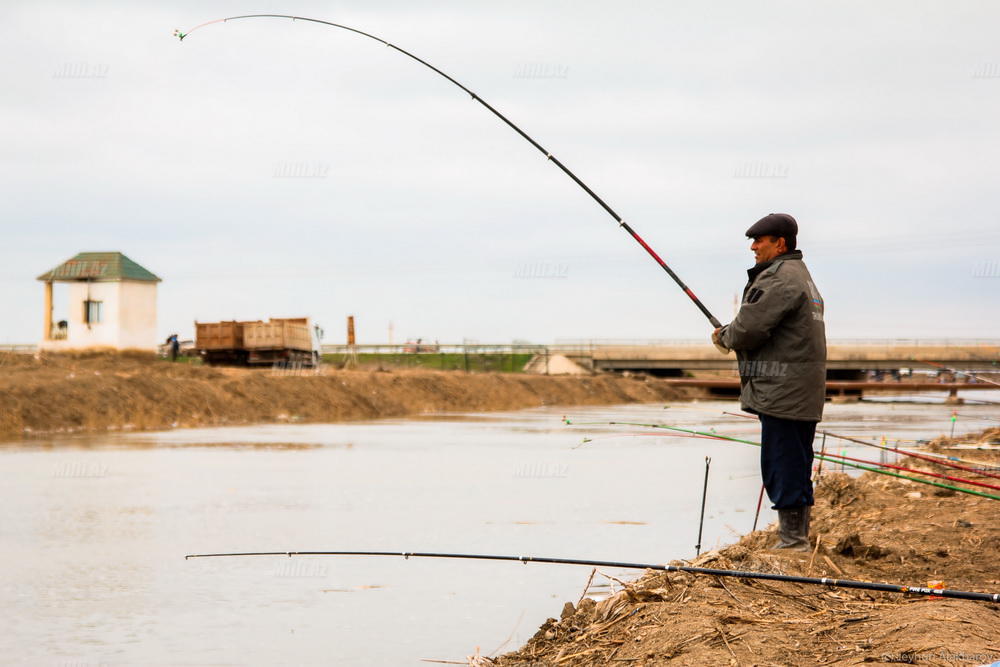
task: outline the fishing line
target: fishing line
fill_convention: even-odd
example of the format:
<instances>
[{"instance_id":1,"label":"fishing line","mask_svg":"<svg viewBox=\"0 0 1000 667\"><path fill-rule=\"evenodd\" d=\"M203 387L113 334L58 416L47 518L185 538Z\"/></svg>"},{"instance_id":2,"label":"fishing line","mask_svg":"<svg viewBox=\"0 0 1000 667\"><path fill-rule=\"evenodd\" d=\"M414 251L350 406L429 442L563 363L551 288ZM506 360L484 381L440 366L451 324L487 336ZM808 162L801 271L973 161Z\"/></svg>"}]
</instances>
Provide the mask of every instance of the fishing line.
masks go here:
<instances>
[{"instance_id":1,"label":"fishing line","mask_svg":"<svg viewBox=\"0 0 1000 667\"><path fill-rule=\"evenodd\" d=\"M990 421L1000 422L1000 418L991 417L985 416L978 416L961 413L955 413L955 415L962 418L975 420Z\"/></svg>"},{"instance_id":2,"label":"fishing line","mask_svg":"<svg viewBox=\"0 0 1000 667\"><path fill-rule=\"evenodd\" d=\"M1000 386L1000 382L995 381L976 374L965 371L961 371L953 368L947 367L939 363L924 359L915 359L915 361L928 364L950 372L957 375L964 375L989 384Z\"/></svg>"},{"instance_id":3,"label":"fishing line","mask_svg":"<svg viewBox=\"0 0 1000 667\"><path fill-rule=\"evenodd\" d=\"M344 25L323 20L291 15L269 14L256 14L229 17L213 20L197 25L186 33L175 29L174 34L182 41L196 30L209 25L242 19L259 18L280 18L314 23L345 30L372 39L389 47L425 66L444 78L468 94L512 129L544 155L580 187L612 217L660 266L674 281L716 329L722 326L693 292L653 249L638 234L635 230L586 184L558 159L520 128L474 92L441 70L413 54L375 35Z\"/></svg>"},{"instance_id":4,"label":"fishing line","mask_svg":"<svg viewBox=\"0 0 1000 667\"><path fill-rule=\"evenodd\" d=\"M655 438L670 437L685 438L716 439L709 436L693 436L685 434L675 433L615 433L611 434L583 438L581 442L569 449L577 449L586 444L596 441L608 439L615 439L625 437L657 437Z\"/></svg>"},{"instance_id":5,"label":"fishing line","mask_svg":"<svg viewBox=\"0 0 1000 667\"><path fill-rule=\"evenodd\" d=\"M1000 594L974 592L828 578L817 578L749 571L704 568L700 567L562 558L500 555L418 552L355 551L288 551L284 552L254 552L191 554L185 556L185 560L194 558L257 556L388 556L408 558L427 558L514 561L526 564L530 562L554 564L568 564L610 568L641 569L669 572L684 572L693 574L766 580L902 593L912 593L931 596L991 602L1000 602Z\"/></svg>"},{"instance_id":6,"label":"fishing line","mask_svg":"<svg viewBox=\"0 0 1000 667\"><path fill-rule=\"evenodd\" d=\"M972 403L988 405L1000 405L1000 402L983 399L979 399L973 398L963 397L963 401L967 403L972 402Z\"/></svg>"}]
</instances>

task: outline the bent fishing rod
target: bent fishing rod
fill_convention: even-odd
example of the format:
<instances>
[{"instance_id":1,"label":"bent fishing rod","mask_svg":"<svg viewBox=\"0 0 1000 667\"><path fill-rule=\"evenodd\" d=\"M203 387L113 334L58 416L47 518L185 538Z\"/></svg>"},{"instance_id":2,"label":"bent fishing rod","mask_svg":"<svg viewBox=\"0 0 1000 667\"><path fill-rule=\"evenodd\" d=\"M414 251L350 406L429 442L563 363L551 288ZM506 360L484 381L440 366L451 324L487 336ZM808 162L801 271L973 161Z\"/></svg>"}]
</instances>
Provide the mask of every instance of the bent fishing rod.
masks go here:
<instances>
[{"instance_id":1,"label":"bent fishing rod","mask_svg":"<svg viewBox=\"0 0 1000 667\"><path fill-rule=\"evenodd\" d=\"M196 554L186 555L185 560L193 558L257 556L390 556L408 558L433 558L501 561L513 561L525 564L532 562L538 563L583 565L598 567L653 570L667 572L682 572L701 575L777 581L898 593L911 593L932 596L1000 603L1000 594L985 593L840 579L807 577L760 572L671 565L547 557L499 555L418 552L356 551L288 551L284 552L252 552Z\"/></svg>"},{"instance_id":2,"label":"bent fishing rod","mask_svg":"<svg viewBox=\"0 0 1000 667\"><path fill-rule=\"evenodd\" d=\"M693 292L667 264L626 221L586 184L557 158L514 123L471 90L448 74L408 51L372 34L345 25L323 20L292 15L270 14L254 14L229 17L209 21L198 25L186 32L175 30L174 34L182 41L196 30L209 25L242 19L259 18L278 18L315 23L348 31L379 42L425 66L461 89L507 125L545 156L580 187L610 215L660 266L674 281L709 321L714 328L722 327L721 321L715 318Z\"/></svg>"}]
</instances>

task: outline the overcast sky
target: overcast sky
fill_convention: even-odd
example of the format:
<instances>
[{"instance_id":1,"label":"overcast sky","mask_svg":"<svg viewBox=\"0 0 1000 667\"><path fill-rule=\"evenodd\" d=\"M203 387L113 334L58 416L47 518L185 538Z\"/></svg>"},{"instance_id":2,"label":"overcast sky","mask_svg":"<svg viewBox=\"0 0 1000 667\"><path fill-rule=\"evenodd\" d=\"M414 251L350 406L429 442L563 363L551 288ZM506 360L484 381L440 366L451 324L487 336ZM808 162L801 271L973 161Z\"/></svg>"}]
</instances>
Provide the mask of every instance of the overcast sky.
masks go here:
<instances>
[{"instance_id":1,"label":"overcast sky","mask_svg":"<svg viewBox=\"0 0 1000 667\"><path fill-rule=\"evenodd\" d=\"M1000 326L1000 4L989 2L293 2L244 2L2 2L0 168L3 186L0 343L37 343L42 327L42 287L35 277L81 251L121 251L159 276L159 333L192 336L193 321L310 315L327 328L326 342L343 342L345 316L355 314L360 343L386 342L392 321L395 339L497 342L592 338L683 338L708 336L708 323L673 283L598 205L525 141L446 80L390 48L346 31L272 18L207 25L181 43L170 33L222 16L262 12L297 14L343 23L396 43L453 76L512 119L589 184L655 248L721 320L728 321L752 260L743 231L767 212L790 212L800 223L799 244L826 302L829 337L998 337Z\"/></svg>"}]
</instances>

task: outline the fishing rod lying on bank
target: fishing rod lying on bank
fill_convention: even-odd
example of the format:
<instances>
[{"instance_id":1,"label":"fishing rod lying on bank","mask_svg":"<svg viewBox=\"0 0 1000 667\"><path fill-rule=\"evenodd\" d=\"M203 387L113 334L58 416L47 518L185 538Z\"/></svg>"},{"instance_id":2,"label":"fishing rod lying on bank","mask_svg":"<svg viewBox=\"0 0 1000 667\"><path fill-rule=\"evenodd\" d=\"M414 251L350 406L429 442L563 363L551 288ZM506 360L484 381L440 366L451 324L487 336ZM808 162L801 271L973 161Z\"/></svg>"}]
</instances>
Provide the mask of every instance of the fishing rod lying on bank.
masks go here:
<instances>
[{"instance_id":1,"label":"fishing rod lying on bank","mask_svg":"<svg viewBox=\"0 0 1000 667\"><path fill-rule=\"evenodd\" d=\"M527 556L415 552L358 551L289 551L285 552L252 552L193 554L185 556L185 560L194 558L256 556L389 556L408 558L429 558L510 561L529 563L567 564L629 569L645 569L668 572L684 572L693 574L777 581L899 593L912 593L930 596L992 602L1000 602L1000 594L983 593L838 579L805 577L761 572L704 568L700 567L562 558Z\"/></svg>"},{"instance_id":2,"label":"fishing rod lying on bank","mask_svg":"<svg viewBox=\"0 0 1000 667\"><path fill-rule=\"evenodd\" d=\"M969 485L978 486L995 490L1000 490L1000 485L996 485L984 482L955 477L931 471L916 469L889 463L877 462L865 459L851 457L844 454L839 454L831 452L827 452L823 457L832 457L846 461L851 461L917 474Z\"/></svg>"},{"instance_id":3,"label":"fishing rod lying on bank","mask_svg":"<svg viewBox=\"0 0 1000 667\"><path fill-rule=\"evenodd\" d=\"M290 15L270 14L256 14L229 17L209 21L196 26L185 33L175 29L174 34L182 41L196 30L212 24L251 18L278 18L315 23L348 31L377 41L425 66L461 89L507 125L545 156L580 187L610 215L660 266L674 281L716 329L722 326L693 292L651 247L597 194L558 159L500 112L468 88L446 73L411 53L379 37L348 26L318 19Z\"/></svg>"},{"instance_id":4,"label":"fishing rod lying on bank","mask_svg":"<svg viewBox=\"0 0 1000 667\"><path fill-rule=\"evenodd\" d=\"M961 461L967 463L980 464L976 462L961 459L928 453L919 453L867 442L856 438L831 433L827 431L817 431L839 439L893 452L909 457L927 461L935 464L955 469L1000 479L1000 474L989 470L996 468L987 464L982 464L983 468L971 468L955 463Z\"/></svg>"},{"instance_id":5,"label":"fishing rod lying on bank","mask_svg":"<svg viewBox=\"0 0 1000 667\"><path fill-rule=\"evenodd\" d=\"M815 458L833 463L837 463L854 468L934 486L972 495L980 496L1000 501L1000 496L965 488L910 476L886 470L832 458L828 455L814 453ZM568 425L614 425L637 426L662 429L702 436L707 436L722 440L730 441L760 447L760 443L749 440L727 436L712 432L704 432L661 424L653 424L615 421L603 422L574 422L564 417L563 421Z\"/></svg>"},{"instance_id":6,"label":"fishing rod lying on bank","mask_svg":"<svg viewBox=\"0 0 1000 667\"><path fill-rule=\"evenodd\" d=\"M994 468L984 463L982 468L971 468L960 465L955 461L962 461L968 463L978 464L979 462L966 461L957 458L939 454L927 453L920 453L889 446L868 442L864 440L823 430L819 430L815 432L835 438L887 451L963 471L1000 479L1000 475L985 468ZM724 415L734 416L749 419L756 420L755 416L723 411Z\"/></svg>"},{"instance_id":7,"label":"fishing rod lying on bank","mask_svg":"<svg viewBox=\"0 0 1000 667\"><path fill-rule=\"evenodd\" d=\"M814 452L823 460L831 460L827 457L837 458L841 463L849 461L912 473L959 483L1000 491L1000 485L942 474L933 471L917 469L895 464L848 456L842 453L828 452ZM619 437L650 436L664 436L668 435L683 437L709 439L720 439L717 435L713 436L686 434L688 433L669 433L665 434L647 433L624 433ZM570 449L576 449L595 440L618 437L618 433L594 438L584 438L582 442ZM871 445L878 448L897 452L902 451L876 445ZM990 474L958 466L954 466L966 470L980 474ZM871 444L845 437L845 439L864 444ZM933 459L926 459L938 464L945 464ZM834 435L824 431L816 431L820 433ZM723 413L734 415L736 413Z\"/></svg>"}]
</instances>

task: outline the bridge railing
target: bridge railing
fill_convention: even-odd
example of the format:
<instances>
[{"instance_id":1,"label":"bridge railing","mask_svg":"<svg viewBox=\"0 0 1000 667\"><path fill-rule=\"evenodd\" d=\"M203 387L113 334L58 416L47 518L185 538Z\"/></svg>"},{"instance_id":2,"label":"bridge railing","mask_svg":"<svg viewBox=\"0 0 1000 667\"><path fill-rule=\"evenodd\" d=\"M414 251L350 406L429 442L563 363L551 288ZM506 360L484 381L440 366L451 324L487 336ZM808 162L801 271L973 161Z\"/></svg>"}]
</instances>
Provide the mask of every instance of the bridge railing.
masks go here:
<instances>
[{"instance_id":1,"label":"bridge railing","mask_svg":"<svg viewBox=\"0 0 1000 667\"><path fill-rule=\"evenodd\" d=\"M952 346L956 347L969 346L1000 346L1000 338L828 338L828 345L910 346L931 347ZM711 345L707 336L703 338L626 339L557 339L551 348L569 349L571 348L584 349L606 347L620 347L691 346Z\"/></svg>"}]
</instances>

